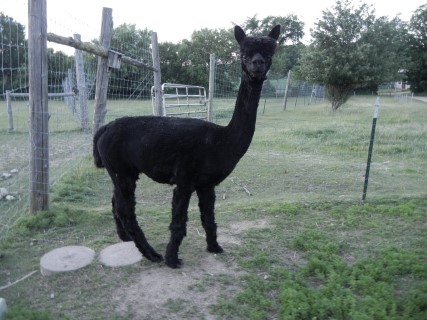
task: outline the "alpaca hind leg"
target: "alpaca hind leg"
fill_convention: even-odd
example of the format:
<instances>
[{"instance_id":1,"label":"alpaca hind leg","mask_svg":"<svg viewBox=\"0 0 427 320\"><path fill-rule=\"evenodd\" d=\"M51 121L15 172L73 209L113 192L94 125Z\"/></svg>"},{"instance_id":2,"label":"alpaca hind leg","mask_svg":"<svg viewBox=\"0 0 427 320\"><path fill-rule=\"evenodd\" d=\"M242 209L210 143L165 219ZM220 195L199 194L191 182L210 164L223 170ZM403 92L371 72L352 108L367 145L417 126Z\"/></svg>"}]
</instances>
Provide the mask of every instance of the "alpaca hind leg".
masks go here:
<instances>
[{"instance_id":1,"label":"alpaca hind leg","mask_svg":"<svg viewBox=\"0 0 427 320\"><path fill-rule=\"evenodd\" d=\"M135 213L135 207L136 203L135 200L136 178L116 175L116 181L119 184L115 186L114 194L116 210L118 218L121 222L123 228L127 234L134 242L139 251L148 259L154 262L158 262L162 261L162 256L155 251L150 245L146 239L144 234L137 221Z\"/></svg>"},{"instance_id":2,"label":"alpaca hind leg","mask_svg":"<svg viewBox=\"0 0 427 320\"><path fill-rule=\"evenodd\" d=\"M213 253L222 253L223 251L222 247L218 244L217 239L217 226L215 222L215 214L214 210L215 202L215 192L214 187L205 188L196 190L199 200L199 205L201 216L202 225L206 232L207 250Z\"/></svg>"},{"instance_id":3,"label":"alpaca hind leg","mask_svg":"<svg viewBox=\"0 0 427 320\"><path fill-rule=\"evenodd\" d=\"M116 202L115 197L113 194L112 201L112 208L114 220L115 220L117 233L119 237L122 241L132 241L132 240L128 234L126 232L118 215L116 207Z\"/></svg>"},{"instance_id":4,"label":"alpaca hind leg","mask_svg":"<svg viewBox=\"0 0 427 320\"><path fill-rule=\"evenodd\" d=\"M172 268L177 268L181 266L181 261L178 257L179 247L183 239L186 235L186 225L188 218L188 207L192 192L192 190L187 188L183 188L178 186L174 190L173 194L172 207L172 221L170 225L171 236L166 250L165 261L168 266Z\"/></svg>"}]
</instances>

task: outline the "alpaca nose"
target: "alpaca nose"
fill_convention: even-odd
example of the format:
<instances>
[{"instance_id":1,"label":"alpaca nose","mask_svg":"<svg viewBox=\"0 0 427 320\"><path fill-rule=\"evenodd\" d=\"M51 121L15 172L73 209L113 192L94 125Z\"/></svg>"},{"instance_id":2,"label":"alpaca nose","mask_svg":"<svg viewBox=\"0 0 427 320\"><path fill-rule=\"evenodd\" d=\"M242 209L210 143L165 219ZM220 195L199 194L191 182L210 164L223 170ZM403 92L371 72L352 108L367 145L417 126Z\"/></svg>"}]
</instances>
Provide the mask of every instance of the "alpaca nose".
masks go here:
<instances>
[{"instance_id":1,"label":"alpaca nose","mask_svg":"<svg viewBox=\"0 0 427 320\"><path fill-rule=\"evenodd\" d=\"M263 72L265 69L265 61L261 54L257 53L252 57L252 58L251 62L253 70L253 72Z\"/></svg>"}]
</instances>

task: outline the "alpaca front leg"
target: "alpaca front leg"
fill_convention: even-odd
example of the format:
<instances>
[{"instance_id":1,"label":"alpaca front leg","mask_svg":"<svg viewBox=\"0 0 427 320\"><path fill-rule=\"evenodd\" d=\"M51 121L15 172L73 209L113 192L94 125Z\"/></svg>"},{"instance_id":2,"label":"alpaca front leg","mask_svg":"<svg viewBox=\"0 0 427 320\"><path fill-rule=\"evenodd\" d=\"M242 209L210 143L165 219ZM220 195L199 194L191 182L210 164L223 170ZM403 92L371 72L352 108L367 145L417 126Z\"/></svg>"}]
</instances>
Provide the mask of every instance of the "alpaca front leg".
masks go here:
<instances>
[{"instance_id":1,"label":"alpaca front leg","mask_svg":"<svg viewBox=\"0 0 427 320\"><path fill-rule=\"evenodd\" d=\"M165 261L168 266L172 268L179 268L181 264L181 261L178 257L179 247L183 239L186 235L186 225L188 218L188 207L192 192L192 190L190 189L177 186L173 191L172 208L172 220L170 226L170 230L171 234L169 243L166 250Z\"/></svg>"},{"instance_id":2,"label":"alpaca front leg","mask_svg":"<svg viewBox=\"0 0 427 320\"><path fill-rule=\"evenodd\" d=\"M201 216L202 225L206 233L207 249L209 252L216 253L222 253L223 251L222 247L218 244L217 239L217 226L215 222L215 211L214 213L215 199L216 197L214 187L210 187L208 188L200 189L196 190L199 200L199 205Z\"/></svg>"}]
</instances>

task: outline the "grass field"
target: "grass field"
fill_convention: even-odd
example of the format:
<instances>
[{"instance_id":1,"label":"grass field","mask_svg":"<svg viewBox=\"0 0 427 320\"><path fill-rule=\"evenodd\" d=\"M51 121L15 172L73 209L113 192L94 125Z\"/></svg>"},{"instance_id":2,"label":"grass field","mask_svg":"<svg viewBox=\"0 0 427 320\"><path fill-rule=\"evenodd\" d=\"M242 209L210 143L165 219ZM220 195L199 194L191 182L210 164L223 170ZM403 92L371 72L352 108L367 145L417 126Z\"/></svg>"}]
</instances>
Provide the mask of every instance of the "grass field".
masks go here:
<instances>
[{"instance_id":1,"label":"grass field","mask_svg":"<svg viewBox=\"0 0 427 320\"><path fill-rule=\"evenodd\" d=\"M390 97L381 97L367 199L365 204L361 200L375 96L353 98L337 112L332 112L327 104L295 105L291 100L284 112L281 99L261 101L255 137L249 150L230 177L217 187L217 216L219 240L226 251L221 255L207 254L195 197L190 203L188 231L180 251L184 266L177 271L145 260L130 267L115 268L103 267L98 261L79 271L46 277L37 272L15 284L16 280L39 269L40 256L52 249L66 245L85 245L99 253L103 248L118 241L111 213L111 183L105 171L94 169L90 155L90 140L80 137L81 133L72 128L52 134L52 148L81 150L65 171L59 155L57 178L52 186L50 211L33 216L22 216L0 240L0 288L0 297L6 298L10 311L7 319L330 319L427 319L427 104L415 101L403 103ZM152 245L160 252L164 252L168 239L172 187L156 184L142 176L138 184L137 206L138 218ZM110 102L111 116L132 113L138 105ZM216 107L224 122L232 101L222 101ZM12 133L15 142L8 147L17 149L25 140L25 133ZM0 209L13 215L21 207L5 208L9 204L2 201ZM10 140L10 134L0 134L2 145ZM152 107L147 104L140 114L150 113Z\"/></svg>"}]
</instances>

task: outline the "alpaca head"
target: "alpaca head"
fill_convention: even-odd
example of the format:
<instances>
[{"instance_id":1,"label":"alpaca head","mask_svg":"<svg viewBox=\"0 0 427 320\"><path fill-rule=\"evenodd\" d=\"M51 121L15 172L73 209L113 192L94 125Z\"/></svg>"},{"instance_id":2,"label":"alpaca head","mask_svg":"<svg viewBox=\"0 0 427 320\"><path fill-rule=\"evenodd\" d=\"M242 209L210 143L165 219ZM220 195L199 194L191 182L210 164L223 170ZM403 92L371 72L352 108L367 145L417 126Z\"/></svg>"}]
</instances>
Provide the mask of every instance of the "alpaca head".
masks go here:
<instances>
[{"instance_id":1,"label":"alpaca head","mask_svg":"<svg viewBox=\"0 0 427 320\"><path fill-rule=\"evenodd\" d=\"M252 36L246 36L246 35L242 28L236 25L234 31L236 39L240 46L240 52L243 75L245 77L252 81L262 81L266 79L266 75L271 65L273 56L275 52L280 32L280 25L276 25L267 36L258 37Z\"/></svg>"}]
</instances>

